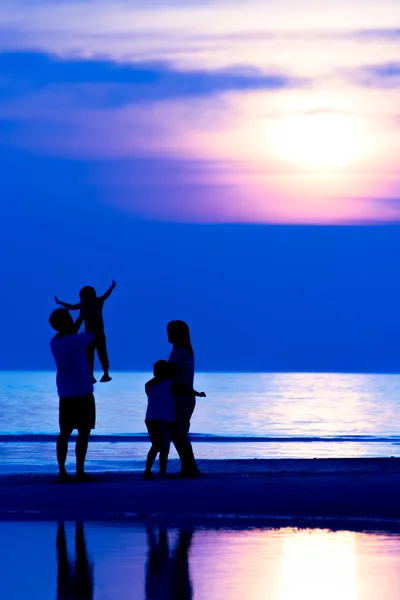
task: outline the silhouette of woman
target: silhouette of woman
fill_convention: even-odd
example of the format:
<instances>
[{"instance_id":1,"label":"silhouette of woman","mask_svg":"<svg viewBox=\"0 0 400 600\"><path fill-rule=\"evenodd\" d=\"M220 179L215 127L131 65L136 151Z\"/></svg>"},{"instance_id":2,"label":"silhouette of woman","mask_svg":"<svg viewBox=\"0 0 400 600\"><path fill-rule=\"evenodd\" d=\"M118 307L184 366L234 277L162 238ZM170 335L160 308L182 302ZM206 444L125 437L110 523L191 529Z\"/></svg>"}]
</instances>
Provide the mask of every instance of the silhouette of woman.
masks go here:
<instances>
[{"instance_id":1,"label":"silhouette of woman","mask_svg":"<svg viewBox=\"0 0 400 600\"><path fill-rule=\"evenodd\" d=\"M175 418L171 430L171 438L181 459L181 469L180 476L186 478L198 478L200 475L189 438L190 420L196 404L195 396L205 395L193 390L194 374L194 355L191 343L189 327L184 321L176 320L169 322L167 326L168 341L173 345L169 360L175 367L174 378L178 385L174 394L175 406Z\"/></svg>"},{"instance_id":2,"label":"silhouette of woman","mask_svg":"<svg viewBox=\"0 0 400 600\"><path fill-rule=\"evenodd\" d=\"M193 529L180 529L174 550L170 554L168 535L166 527L159 527L158 536L150 526L147 531L148 554L146 566L145 593L146 600L193 600L193 587L191 582L189 566L189 553L194 533Z\"/></svg>"}]
</instances>

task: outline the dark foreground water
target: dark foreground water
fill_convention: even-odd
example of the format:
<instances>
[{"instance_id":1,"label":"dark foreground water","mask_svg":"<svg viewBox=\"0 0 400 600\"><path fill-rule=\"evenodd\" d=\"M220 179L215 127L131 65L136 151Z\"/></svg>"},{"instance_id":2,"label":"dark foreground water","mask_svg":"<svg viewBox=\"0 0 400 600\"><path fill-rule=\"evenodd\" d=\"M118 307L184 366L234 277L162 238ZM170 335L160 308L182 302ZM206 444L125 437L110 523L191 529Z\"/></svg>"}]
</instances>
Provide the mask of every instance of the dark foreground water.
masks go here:
<instances>
[{"instance_id":1,"label":"dark foreground water","mask_svg":"<svg viewBox=\"0 0 400 600\"><path fill-rule=\"evenodd\" d=\"M127 523L92 523L88 524L40 522L1 522L0 527L0 597L4 600L62 600L77 598L81 600L141 600L265 600L397 600L400 596L400 536L396 534L302 529L206 529L153 527L148 529Z\"/></svg>"},{"instance_id":2,"label":"dark foreground water","mask_svg":"<svg viewBox=\"0 0 400 600\"><path fill-rule=\"evenodd\" d=\"M199 399L192 421L192 431L196 436L195 451L198 458L288 458L397 456L400 448L400 375L232 373L198 373L195 386L207 392L207 398ZM55 471L55 440L58 430L58 399L55 391L55 372L0 372L0 472ZM117 373L110 384L96 384L97 422L87 458L89 470L142 469L148 448L144 422L146 403L144 385L151 373ZM177 457L173 449L171 457Z\"/></svg>"}]
</instances>

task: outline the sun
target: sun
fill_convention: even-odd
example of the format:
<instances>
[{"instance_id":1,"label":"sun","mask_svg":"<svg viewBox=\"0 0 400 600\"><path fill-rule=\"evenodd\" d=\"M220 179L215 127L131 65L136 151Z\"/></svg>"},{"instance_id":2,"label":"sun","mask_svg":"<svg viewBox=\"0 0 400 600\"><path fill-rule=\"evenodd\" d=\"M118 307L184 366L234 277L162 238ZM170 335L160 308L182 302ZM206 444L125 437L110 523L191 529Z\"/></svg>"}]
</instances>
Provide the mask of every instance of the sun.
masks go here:
<instances>
[{"instance_id":1,"label":"sun","mask_svg":"<svg viewBox=\"0 0 400 600\"><path fill-rule=\"evenodd\" d=\"M299 115L282 118L277 124L274 137L274 143L276 152L280 159L293 164L303 169L313 170L338 169L358 163L366 154L367 144L366 135L360 123L355 117L325 113L307 115Z\"/></svg>"}]
</instances>

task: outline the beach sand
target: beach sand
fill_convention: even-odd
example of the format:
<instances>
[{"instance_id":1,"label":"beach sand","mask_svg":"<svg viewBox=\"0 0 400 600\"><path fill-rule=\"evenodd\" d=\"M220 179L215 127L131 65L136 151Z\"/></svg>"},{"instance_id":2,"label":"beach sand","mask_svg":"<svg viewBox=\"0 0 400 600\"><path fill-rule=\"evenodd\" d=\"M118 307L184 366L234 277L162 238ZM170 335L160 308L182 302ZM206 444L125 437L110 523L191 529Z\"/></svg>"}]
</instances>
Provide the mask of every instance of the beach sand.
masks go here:
<instances>
[{"instance_id":1,"label":"beach sand","mask_svg":"<svg viewBox=\"0 0 400 600\"><path fill-rule=\"evenodd\" d=\"M199 480L182 480L175 478L165 481L143 481L139 473L111 472L96 474L98 481L94 483L56 483L57 475L43 474L5 475L0 478L0 519L100 520L125 518L162 519L179 522L188 518L199 522L224 520L236 522L243 518L248 523L278 523L287 519L304 520L327 519L334 523L359 520L392 525L400 528L400 458L382 459L313 459L239 460L199 460L199 465L204 476ZM172 472L178 470L178 461L171 461Z\"/></svg>"}]
</instances>

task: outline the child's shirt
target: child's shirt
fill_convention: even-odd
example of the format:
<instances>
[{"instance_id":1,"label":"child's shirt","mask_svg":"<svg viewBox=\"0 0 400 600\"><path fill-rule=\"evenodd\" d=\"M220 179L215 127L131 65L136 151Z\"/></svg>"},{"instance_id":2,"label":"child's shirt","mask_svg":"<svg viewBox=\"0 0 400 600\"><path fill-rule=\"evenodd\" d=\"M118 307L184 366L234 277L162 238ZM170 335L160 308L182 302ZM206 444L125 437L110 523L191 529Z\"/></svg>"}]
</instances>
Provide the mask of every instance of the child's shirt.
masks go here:
<instances>
[{"instance_id":1,"label":"child's shirt","mask_svg":"<svg viewBox=\"0 0 400 600\"><path fill-rule=\"evenodd\" d=\"M96 333L104 331L104 326L103 315L102 313L104 304L104 300L100 298L95 298L88 303L80 302L80 313L79 318L81 318L85 325L85 332L94 332Z\"/></svg>"},{"instance_id":2,"label":"child's shirt","mask_svg":"<svg viewBox=\"0 0 400 600\"><path fill-rule=\"evenodd\" d=\"M89 333L82 333L63 336L56 336L50 340L50 344L51 350L55 359L57 370L56 380L58 393L60 398L69 397L78 397L93 393L93 388L92 373L89 364L86 350L88 345L93 342L93 334Z\"/></svg>"},{"instance_id":3,"label":"child's shirt","mask_svg":"<svg viewBox=\"0 0 400 600\"><path fill-rule=\"evenodd\" d=\"M165 380L158 380L155 378L146 383L145 389L148 399L148 403L145 420L147 421L158 420L169 422L174 422L174 398L171 390L173 381L171 379Z\"/></svg>"}]
</instances>

